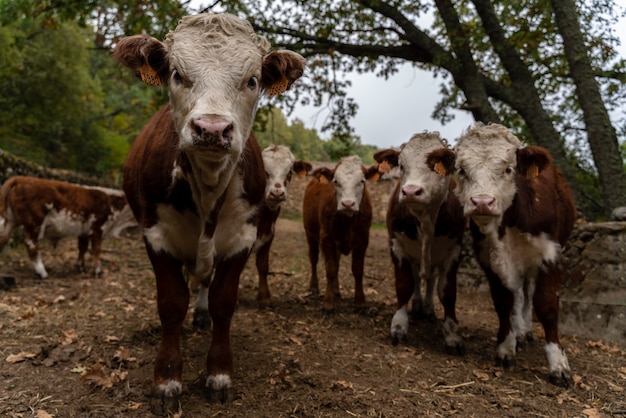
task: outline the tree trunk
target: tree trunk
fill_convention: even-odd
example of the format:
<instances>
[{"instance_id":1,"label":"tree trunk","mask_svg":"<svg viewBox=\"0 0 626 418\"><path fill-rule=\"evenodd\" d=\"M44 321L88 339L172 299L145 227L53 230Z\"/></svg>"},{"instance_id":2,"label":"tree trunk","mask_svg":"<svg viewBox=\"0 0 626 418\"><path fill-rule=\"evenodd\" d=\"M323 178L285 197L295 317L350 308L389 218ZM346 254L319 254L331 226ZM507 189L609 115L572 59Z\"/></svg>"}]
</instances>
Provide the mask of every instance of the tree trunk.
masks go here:
<instances>
[{"instance_id":1,"label":"tree trunk","mask_svg":"<svg viewBox=\"0 0 626 418\"><path fill-rule=\"evenodd\" d=\"M587 129L588 141L599 176L600 182L602 186L605 212L608 217L613 209L620 206L626 206L626 174L620 154L616 131L612 125L601 95L598 83L595 79L580 26L575 0L551 0L555 18L559 32L563 39L565 54L576 89L576 93L583 112L584 121Z\"/></svg>"}]
</instances>

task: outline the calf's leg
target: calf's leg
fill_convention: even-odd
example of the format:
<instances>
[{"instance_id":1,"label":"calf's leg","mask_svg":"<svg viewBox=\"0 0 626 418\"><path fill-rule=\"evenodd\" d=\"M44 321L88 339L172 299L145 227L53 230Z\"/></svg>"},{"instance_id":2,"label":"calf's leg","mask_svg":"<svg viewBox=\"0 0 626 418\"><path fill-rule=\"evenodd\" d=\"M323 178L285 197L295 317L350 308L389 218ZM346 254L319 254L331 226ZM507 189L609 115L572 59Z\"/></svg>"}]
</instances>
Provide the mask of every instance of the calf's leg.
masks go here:
<instances>
[{"instance_id":1,"label":"calf's leg","mask_svg":"<svg viewBox=\"0 0 626 418\"><path fill-rule=\"evenodd\" d=\"M232 400L234 393L232 382L233 366L232 351L230 341L230 326L237 302L240 276L245 266L250 251L247 249L217 263L214 277L209 290L209 311L212 321L212 338L206 361L207 371L206 391L209 400L224 402Z\"/></svg>"},{"instance_id":2,"label":"calf's leg","mask_svg":"<svg viewBox=\"0 0 626 418\"><path fill-rule=\"evenodd\" d=\"M318 236L311 232L307 230L306 235L308 247L308 253L310 262L311 270L309 289L311 293L316 295L319 294L319 282L317 272L317 266L319 259L319 240Z\"/></svg>"},{"instance_id":3,"label":"calf's leg","mask_svg":"<svg viewBox=\"0 0 626 418\"><path fill-rule=\"evenodd\" d=\"M439 271L438 292L439 299L444 308L443 332L446 350L449 354L464 355L465 351L464 342L458 331L458 321L456 317L455 309L457 292L457 271L460 263L460 259L456 259L446 273L442 270Z\"/></svg>"},{"instance_id":4,"label":"calf's leg","mask_svg":"<svg viewBox=\"0 0 626 418\"><path fill-rule=\"evenodd\" d=\"M391 256L394 265L395 285L397 301L397 309L392 319L390 332L390 336L393 344L403 343L407 341L409 322L408 311L407 307L412 295L414 288L414 283L411 264L407 259L398 259L392 251Z\"/></svg>"},{"instance_id":5,"label":"calf's leg","mask_svg":"<svg viewBox=\"0 0 626 418\"><path fill-rule=\"evenodd\" d=\"M491 294L494 305L499 321L499 328L497 336L496 365L505 367L505 369L514 366L516 353L516 337L511 326L511 314L514 303L514 293L503 285L500 279L489 267L484 269L489 282Z\"/></svg>"},{"instance_id":6,"label":"calf's leg","mask_svg":"<svg viewBox=\"0 0 626 418\"><path fill-rule=\"evenodd\" d=\"M271 302L271 297L267 280L269 269L269 254L273 238L273 236L265 242L258 250L256 256L256 266L259 277L259 285L257 297L260 308L266 308L270 306Z\"/></svg>"},{"instance_id":7,"label":"calf's leg","mask_svg":"<svg viewBox=\"0 0 626 418\"><path fill-rule=\"evenodd\" d=\"M89 243L89 236L78 236L78 257L76 265L78 270L81 272L85 272L85 255L88 249Z\"/></svg>"},{"instance_id":8,"label":"calf's leg","mask_svg":"<svg viewBox=\"0 0 626 418\"><path fill-rule=\"evenodd\" d=\"M159 345L155 362L151 408L152 412L158 415L165 415L177 413L179 409L179 399L182 392L182 366L181 341L181 328L187 312L189 300L189 292L187 284L182 273L182 263L162 250L156 254L146 240L146 248L155 273L157 288L157 306L162 328L161 340Z\"/></svg>"},{"instance_id":9,"label":"calf's leg","mask_svg":"<svg viewBox=\"0 0 626 418\"><path fill-rule=\"evenodd\" d=\"M548 363L549 380L552 384L566 388L573 385L573 381L570 368L567 357L563 348L560 343L558 335L558 297L557 292L561 282L562 271L557 267L553 267L546 271L539 271L533 302L536 314L544 329L546 342L545 349L546 358Z\"/></svg>"}]
</instances>

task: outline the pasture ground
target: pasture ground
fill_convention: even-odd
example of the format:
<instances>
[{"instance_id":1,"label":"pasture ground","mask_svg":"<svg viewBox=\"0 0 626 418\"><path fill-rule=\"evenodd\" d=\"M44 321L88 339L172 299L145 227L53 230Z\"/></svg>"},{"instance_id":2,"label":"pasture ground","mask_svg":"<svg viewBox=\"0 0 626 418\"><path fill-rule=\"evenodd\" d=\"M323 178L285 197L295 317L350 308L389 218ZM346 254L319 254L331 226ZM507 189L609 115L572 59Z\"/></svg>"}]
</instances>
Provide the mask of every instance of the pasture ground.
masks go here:
<instances>
[{"instance_id":1,"label":"pasture ground","mask_svg":"<svg viewBox=\"0 0 626 418\"><path fill-rule=\"evenodd\" d=\"M308 295L308 261L303 229L299 222L280 218L270 260L273 308L259 311L256 301L257 277L251 261L241 278L240 299L232 327L237 398L230 404L208 404L203 394L205 356L211 333L193 331L189 314L184 329L184 394L182 398L182 417L605 417L626 416L626 354L623 347L566 335L562 336L576 384L567 390L548 384L541 327L535 326L536 340L518 354L516 369L505 371L493 366L497 321L488 292L460 279L457 313L466 345L465 357L446 355L438 322L418 321L412 325L408 344L392 347L387 334L395 307L394 283L385 230L372 230L365 268L366 310L354 313L349 258L343 257L340 272L342 299L333 315L321 313L321 298ZM16 288L0 291L0 417L148 417L153 360L160 333L156 309L154 278L138 232L104 242L103 263L104 275L98 279L75 271L76 241L66 238L54 249L46 242L43 256L51 278L42 281L35 278L23 245L5 249L0 256L0 274L15 276ZM443 311L437 306L439 320Z\"/></svg>"}]
</instances>

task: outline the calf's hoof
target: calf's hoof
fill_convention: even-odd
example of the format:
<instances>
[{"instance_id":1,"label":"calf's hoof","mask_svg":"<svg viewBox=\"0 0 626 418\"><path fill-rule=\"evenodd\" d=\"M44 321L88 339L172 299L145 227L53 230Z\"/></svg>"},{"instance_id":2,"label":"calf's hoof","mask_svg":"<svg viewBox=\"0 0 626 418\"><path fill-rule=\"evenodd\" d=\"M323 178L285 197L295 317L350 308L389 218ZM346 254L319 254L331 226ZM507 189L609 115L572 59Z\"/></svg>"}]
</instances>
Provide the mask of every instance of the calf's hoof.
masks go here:
<instances>
[{"instance_id":1,"label":"calf's hoof","mask_svg":"<svg viewBox=\"0 0 626 418\"><path fill-rule=\"evenodd\" d=\"M514 367L516 363L516 361L515 357L503 356L505 357L496 357L495 362L496 367L503 367L505 370L510 369Z\"/></svg>"},{"instance_id":2,"label":"calf's hoof","mask_svg":"<svg viewBox=\"0 0 626 418\"><path fill-rule=\"evenodd\" d=\"M407 333L400 329L396 329L391 332L390 335L392 345L404 344L406 343L408 339L407 337Z\"/></svg>"},{"instance_id":3,"label":"calf's hoof","mask_svg":"<svg viewBox=\"0 0 626 418\"><path fill-rule=\"evenodd\" d=\"M180 414L181 410L180 402L181 390L180 382L173 382L173 381L165 385L159 385L152 390L149 402L150 409L153 414L159 416L171 416L176 414Z\"/></svg>"},{"instance_id":4,"label":"calf's hoof","mask_svg":"<svg viewBox=\"0 0 626 418\"><path fill-rule=\"evenodd\" d=\"M550 383L556 386L567 388L572 387L574 383L569 370L560 371L554 372L549 375L549 379Z\"/></svg>"},{"instance_id":5,"label":"calf's hoof","mask_svg":"<svg viewBox=\"0 0 626 418\"><path fill-rule=\"evenodd\" d=\"M517 336L516 339L516 351L518 351L522 350L526 347L528 343L530 343L535 340L532 332L531 330L523 335Z\"/></svg>"},{"instance_id":6,"label":"calf's hoof","mask_svg":"<svg viewBox=\"0 0 626 418\"><path fill-rule=\"evenodd\" d=\"M193 314L192 325L194 329L200 329L205 330L210 328L211 324L211 319L208 310L204 309L196 309Z\"/></svg>"},{"instance_id":7,"label":"calf's hoof","mask_svg":"<svg viewBox=\"0 0 626 418\"><path fill-rule=\"evenodd\" d=\"M465 346L463 342L457 342L459 343L452 344L450 345L446 344L445 349L447 354L452 355L460 356L464 356L466 351L465 350Z\"/></svg>"},{"instance_id":8,"label":"calf's hoof","mask_svg":"<svg viewBox=\"0 0 626 418\"><path fill-rule=\"evenodd\" d=\"M262 310L271 308L272 304L271 305L271 300L267 299L268 300L258 300L258 308Z\"/></svg>"},{"instance_id":9,"label":"calf's hoof","mask_svg":"<svg viewBox=\"0 0 626 418\"><path fill-rule=\"evenodd\" d=\"M212 375L207 378L205 389L207 400L212 403L227 403L233 401L235 397L235 393L230 376L223 374L216 375Z\"/></svg>"},{"instance_id":10,"label":"calf's hoof","mask_svg":"<svg viewBox=\"0 0 626 418\"><path fill-rule=\"evenodd\" d=\"M150 397L150 410L154 415L161 416L168 416L179 415L181 412L180 401L180 397L164 397L160 398Z\"/></svg>"}]
</instances>

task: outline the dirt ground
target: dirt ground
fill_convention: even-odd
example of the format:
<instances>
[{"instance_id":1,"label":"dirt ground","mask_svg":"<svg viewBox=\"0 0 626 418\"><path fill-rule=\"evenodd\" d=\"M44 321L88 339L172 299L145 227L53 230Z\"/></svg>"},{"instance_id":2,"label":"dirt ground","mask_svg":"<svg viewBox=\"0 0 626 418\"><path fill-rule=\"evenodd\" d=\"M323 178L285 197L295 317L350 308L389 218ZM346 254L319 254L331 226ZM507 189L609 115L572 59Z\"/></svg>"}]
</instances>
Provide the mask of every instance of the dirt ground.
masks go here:
<instances>
[{"instance_id":1,"label":"dirt ground","mask_svg":"<svg viewBox=\"0 0 626 418\"><path fill-rule=\"evenodd\" d=\"M256 301L257 278L251 262L241 278L239 305L232 326L237 398L230 404L208 404L203 394L204 366L210 333L193 331L189 314L185 325L182 415L186 417L567 417L603 417L626 416L626 356L623 348L570 335L562 336L576 384L574 388L564 389L548 384L541 327L535 324L536 341L518 353L516 369L505 371L493 366L497 321L488 292L462 280L456 307L467 352L462 358L446 354L438 322L421 321L412 325L407 345L391 346L388 332L396 301L385 230L372 230L365 268L366 311L354 313L352 298L353 282L349 272L349 258L343 258L340 273L342 296L334 315L323 314L319 298L307 295L309 265L301 223L280 218L270 261L273 308L259 311ZM138 232L104 242L103 277L97 278L75 271L76 240L65 239L56 249L46 244L43 258L51 277L42 281L35 278L23 245L5 249L0 256L0 273L15 277L16 287L0 292L0 417L148 417L153 360L160 333L156 309L154 278Z\"/></svg>"}]
</instances>

